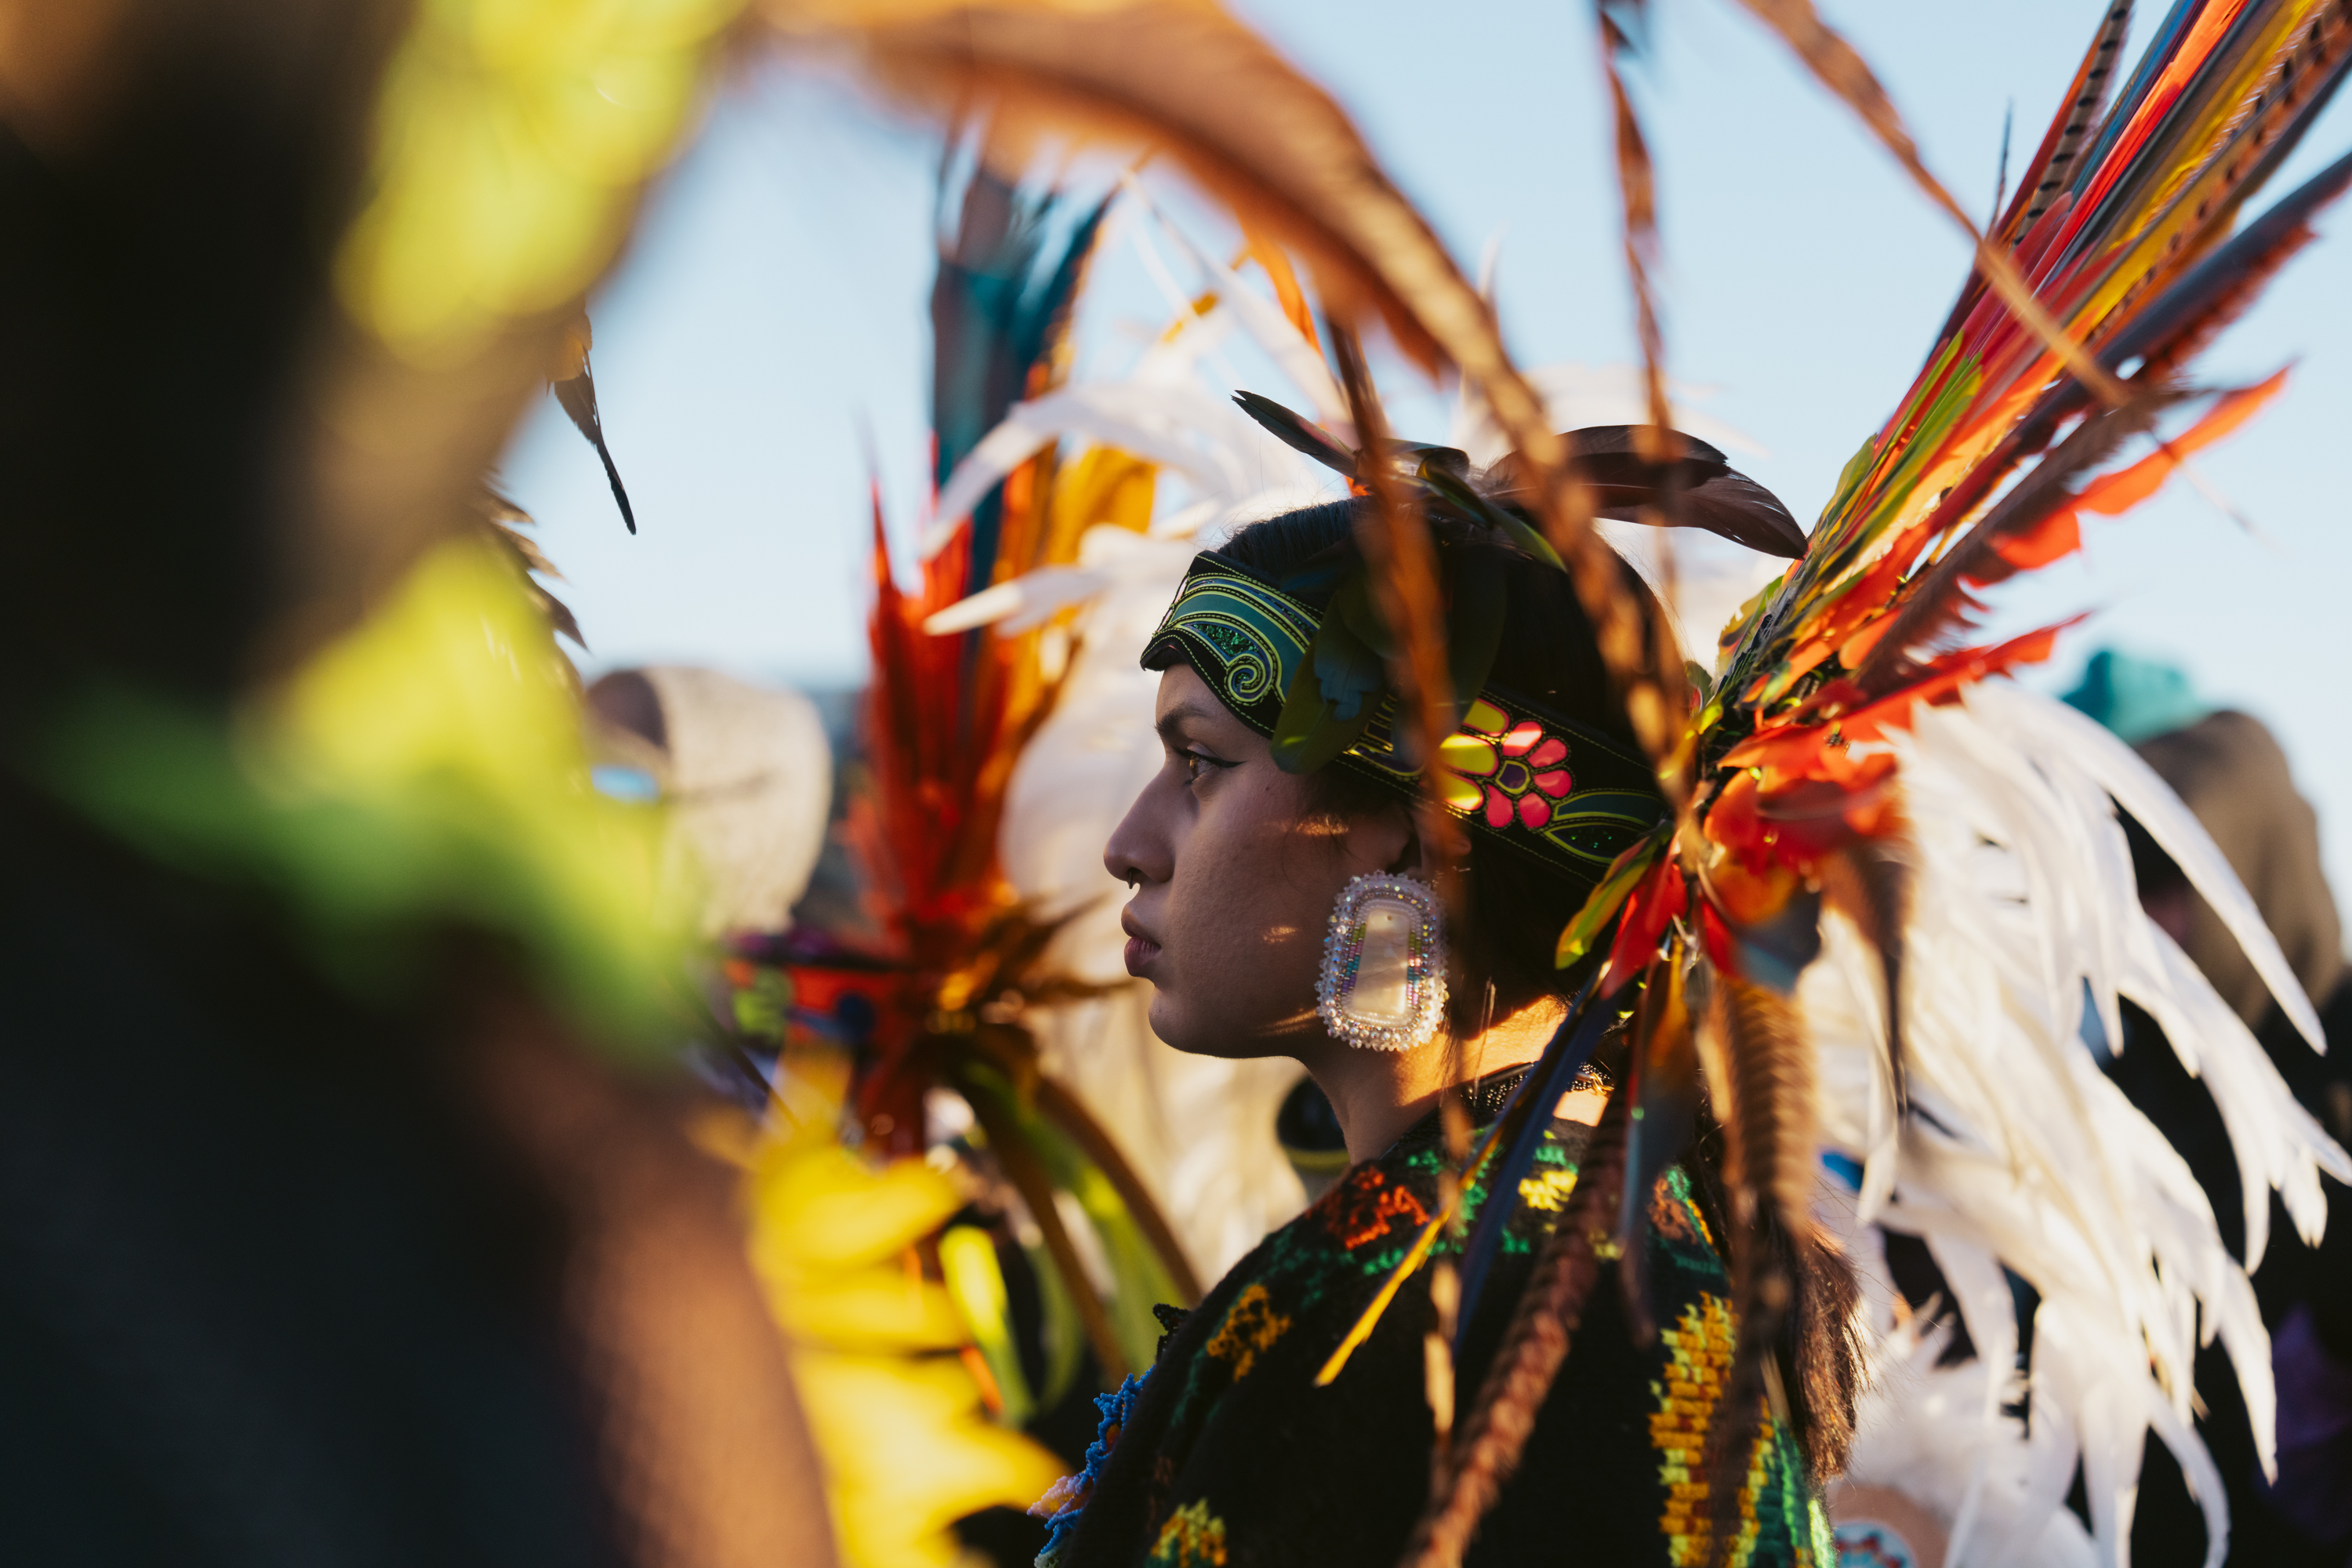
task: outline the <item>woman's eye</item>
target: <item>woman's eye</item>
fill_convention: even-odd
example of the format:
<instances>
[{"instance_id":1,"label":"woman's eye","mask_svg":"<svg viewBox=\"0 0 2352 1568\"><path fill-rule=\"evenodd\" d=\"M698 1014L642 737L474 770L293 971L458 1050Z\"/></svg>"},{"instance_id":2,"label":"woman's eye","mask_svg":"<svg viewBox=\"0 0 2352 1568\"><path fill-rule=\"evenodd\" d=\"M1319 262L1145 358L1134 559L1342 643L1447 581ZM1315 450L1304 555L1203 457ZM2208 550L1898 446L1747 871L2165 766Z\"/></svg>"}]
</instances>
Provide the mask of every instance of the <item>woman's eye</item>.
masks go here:
<instances>
[{"instance_id":1,"label":"woman's eye","mask_svg":"<svg viewBox=\"0 0 2352 1568\"><path fill-rule=\"evenodd\" d=\"M1185 771L1188 784L1197 783L1207 772L1230 768L1233 763L1203 752L1189 750L1179 753L1179 760Z\"/></svg>"}]
</instances>

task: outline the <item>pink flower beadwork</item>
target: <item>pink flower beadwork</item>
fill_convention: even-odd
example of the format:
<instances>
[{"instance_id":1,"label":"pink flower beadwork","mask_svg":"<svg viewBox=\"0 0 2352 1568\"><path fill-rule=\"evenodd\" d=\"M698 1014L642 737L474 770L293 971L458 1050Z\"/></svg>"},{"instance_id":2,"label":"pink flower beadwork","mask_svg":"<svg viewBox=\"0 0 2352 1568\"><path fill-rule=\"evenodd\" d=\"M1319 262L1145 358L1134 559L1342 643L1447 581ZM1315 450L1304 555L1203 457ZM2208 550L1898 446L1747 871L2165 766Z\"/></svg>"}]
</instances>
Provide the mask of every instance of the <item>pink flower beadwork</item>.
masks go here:
<instances>
[{"instance_id":1,"label":"pink flower beadwork","mask_svg":"<svg viewBox=\"0 0 2352 1568\"><path fill-rule=\"evenodd\" d=\"M1494 703L1481 699L1471 705L1461 727L1441 745L1441 785L1449 806L1465 815L1478 813L1489 827L1506 828L1515 821L1531 830L1548 826L1556 803L1573 791L1573 774L1562 764L1570 754L1568 745L1532 719L1517 721Z\"/></svg>"}]
</instances>

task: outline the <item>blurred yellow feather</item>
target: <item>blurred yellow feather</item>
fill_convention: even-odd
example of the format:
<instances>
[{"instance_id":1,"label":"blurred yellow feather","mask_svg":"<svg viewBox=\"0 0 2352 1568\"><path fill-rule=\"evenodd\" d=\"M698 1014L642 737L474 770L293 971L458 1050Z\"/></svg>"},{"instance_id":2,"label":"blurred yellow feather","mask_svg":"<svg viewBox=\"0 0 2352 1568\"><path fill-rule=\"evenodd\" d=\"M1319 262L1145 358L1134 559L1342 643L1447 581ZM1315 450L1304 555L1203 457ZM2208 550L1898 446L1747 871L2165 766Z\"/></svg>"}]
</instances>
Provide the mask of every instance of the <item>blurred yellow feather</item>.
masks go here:
<instances>
[{"instance_id":1,"label":"blurred yellow feather","mask_svg":"<svg viewBox=\"0 0 2352 1568\"><path fill-rule=\"evenodd\" d=\"M973 1339L947 1287L911 1264L915 1248L964 1205L964 1194L950 1177L915 1159L873 1167L835 1141L824 1118L767 1137L751 1153L747 1177L751 1259L790 1346L795 1378L827 1471L827 1487L845 1561L856 1568L948 1568L958 1557L953 1521L988 1507L1026 1508L1060 1477L1063 1467L1045 1448L987 1416L980 1385L959 1354Z\"/></svg>"}]
</instances>

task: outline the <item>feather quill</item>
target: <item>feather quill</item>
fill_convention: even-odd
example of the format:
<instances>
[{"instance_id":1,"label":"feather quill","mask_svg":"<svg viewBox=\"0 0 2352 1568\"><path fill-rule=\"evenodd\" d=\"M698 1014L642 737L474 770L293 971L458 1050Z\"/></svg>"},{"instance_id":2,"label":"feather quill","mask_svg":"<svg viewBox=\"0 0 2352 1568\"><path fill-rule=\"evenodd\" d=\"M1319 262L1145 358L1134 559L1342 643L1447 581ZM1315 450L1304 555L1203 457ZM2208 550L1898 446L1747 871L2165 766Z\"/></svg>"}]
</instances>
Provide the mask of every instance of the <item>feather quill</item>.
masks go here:
<instances>
[{"instance_id":1,"label":"feather quill","mask_svg":"<svg viewBox=\"0 0 2352 1568\"><path fill-rule=\"evenodd\" d=\"M1811 1233L1810 1205L1814 1184L1814 1068L1801 1015L1787 996L1751 981L1718 971L1713 987L1717 1028L1724 1043L1724 1076L1707 1086L1727 1137L1727 1167L1736 1229L1751 1227L1759 1213L1769 1210L1793 1237Z\"/></svg>"},{"instance_id":2,"label":"feather quill","mask_svg":"<svg viewBox=\"0 0 2352 1568\"><path fill-rule=\"evenodd\" d=\"M1664 364L1664 352L1651 276L1658 256L1654 165L1620 67L1620 58L1630 47L1627 35L1603 4L1596 2L1595 12L1601 36L1600 58L1612 108L1615 159L1621 201L1625 268L1633 292L1648 406L1648 423L1641 430L1645 457L1654 462L1669 461L1678 454L1668 448L1674 438Z\"/></svg>"},{"instance_id":3,"label":"feather quill","mask_svg":"<svg viewBox=\"0 0 2352 1568\"><path fill-rule=\"evenodd\" d=\"M1992 230L2001 243L2018 248L2053 204L2063 198L2078 156L2097 125L2133 9L2133 0L2114 0L2101 22L2034 155L2023 172L2009 212L1997 219ZM1971 272L1935 342L1943 342L1956 332L1982 295L1982 275Z\"/></svg>"},{"instance_id":4,"label":"feather quill","mask_svg":"<svg viewBox=\"0 0 2352 1568\"><path fill-rule=\"evenodd\" d=\"M2053 120L2043 148L2021 179L2018 195L2021 208L2004 227L2012 242L2040 219L2069 183L2076 160L2098 122L2133 10L2132 0L2116 0L2103 18Z\"/></svg>"},{"instance_id":5,"label":"feather quill","mask_svg":"<svg viewBox=\"0 0 2352 1568\"><path fill-rule=\"evenodd\" d=\"M590 361L588 320L583 312L567 331L562 374L551 379L551 388L568 417L596 452L628 532L634 536L637 531L633 508L604 433Z\"/></svg>"},{"instance_id":6,"label":"feather quill","mask_svg":"<svg viewBox=\"0 0 2352 1568\"><path fill-rule=\"evenodd\" d=\"M1444 614L1438 596L1441 578L1424 518L1384 463L1360 464L1357 479L1371 493L1373 515L1356 529L1374 603L1397 643L1389 668L1405 725L1400 727L1420 758L1433 758L1458 721L1447 658ZM1458 858L1465 846L1463 835L1439 796L1439 769L1425 769L1417 817L1423 847L1435 859L1433 880L1450 902L1459 899ZM1333 327L1334 350L1355 426L1368 450L1386 451L1390 434L1357 339L1348 328Z\"/></svg>"}]
</instances>

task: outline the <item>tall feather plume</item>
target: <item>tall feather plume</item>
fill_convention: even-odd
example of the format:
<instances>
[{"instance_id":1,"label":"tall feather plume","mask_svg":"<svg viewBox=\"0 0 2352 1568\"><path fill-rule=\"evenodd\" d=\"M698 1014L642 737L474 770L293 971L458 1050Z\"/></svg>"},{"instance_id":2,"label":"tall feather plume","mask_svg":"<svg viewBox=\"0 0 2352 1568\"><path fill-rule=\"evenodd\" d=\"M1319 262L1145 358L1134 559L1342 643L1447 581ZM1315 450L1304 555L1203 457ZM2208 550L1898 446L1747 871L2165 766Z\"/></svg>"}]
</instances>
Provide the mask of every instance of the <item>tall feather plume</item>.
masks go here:
<instances>
[{"instance_id":1,"label":"tall feather plume","mask_svg":"<svg viewBox=\"0 0 2352 1568\"><path fill-rule=\"evenodd\" d=\"M2305 29L2282 7L2240 38L2238 47L2171 100L2169 115L2155 114L2147 104L2105 163L2084 168L2076 201L2042 265L2044 290L2078 299L2110 320L2142 307L2189 268L2228 231L2242 205L2294 146L2335 90L2352 47L2352 14L2330 5Z\"/></svg>"},{"instance_id":2,"label":"tall feather plume","mask_svg":"<svg viewBox=\"0 0 2352 1568\"><path fill-rule=\"evenodd\" d=\"M921 984L939 985L992 947L994 922L1011 900L996 859L997 826L1014 760L1049 709L1050 692L1038 673L1034 634L1002 636L990 627L946 637L927 634L924 620L999 574L1045 563L1058 546L1046 520L1054 459L1049 449L1024 463L990 500L989 526L961 531L950 546L924 563L914 592L900 589L892 568L877 489L874 527L876 598L869 625L875 672L864 724L875 789L862 847L877 885L887 892L900 956ZM1020 399L1046 390L1063 372L1069 305L1099 229L1100 208L1078 218L1058 255L1044 247L1053 198L1026 199L983 169L966 185L953 241L944 253L933 297L935 414L944 420L943 445L976 442ZM887 1115L899 1152L912 1152L921 1127L920 1098L930 1073L908 1037L881 1054L858 1084L859 1114L870 1121Z\"/></svg>"},{"instance_id":3,"label":"tall feather plume","mask_svg":"<svg viewBox=\"0 0 2352 1568\"><path fill-rule=\"evenodd\" d=\"M927 625L976 587L1075 560L1079 532L1103 517L1099 452L1065 467L1047 443L971 496L969 526L950 530L907 589L893 572L877 489L874 517L874 670L865 724L873 788L853 806L853 837L871 868L892 944L893 986L857 1064L853 1115L875 1147L900 1157L919 1152L925 1094L940 1083L960 1090L986 1131L988 1150L1034 1218L1097 1363L1115 1379L1149 1361L1151 1302L1198 1300L1199 1281L1164 1215L1125 1154L1076 1097L1043 1072L1028 1008L1099 994L1050 967L1047 950L1075 910L1048 920L1018 900L999 858L999 828L1014 765L1051 710L1060 678L1044 668L1035 630L1007 632L991 624L932 634ZM1104 205L1066 214L1056 195L1026 193L983 164L962 187L932 292L937 474L948 475L1020 403L1051 396L1067 373L1070 310L1100 230ZM1097 1289L1064 1206L1076 1197L1113 1283ZM1109 473L1143 476L1149 513L1150 468L1117 454Z\"/></svg>"},{"instance_id":4,"label":"tall feather plume","mask_svg":"<svg viewBox=\"0 0 2352 1568\"><path fill-rule=\"evenodd\" d=\"M2090 416L2013 489L1952 549L1916 580L1901 608L1854 673L1856 684L1866 696L1884 696L1905 685L1918 673L1912 655L1960 624L1976 604L1967 592L1970 581L1990 581L2001 563L2001 545L2031 531L2076 498L2071 483L2115 454L2125 440L2149 428L2161 401L2143 395L2119 408L2102 409Z\"/></svg>"},{"instance_id":5,"label":"tall feather plume","mask_svg":"<svg viewBox=\"0 0 2352 1568\"><path fill-rule=\"evenodd\" d=\"M1896 689L1916 668L1910 656L1959 625L1972 605L1968 586L1999 581L2018 569L2008 548L2075 499L2068 485L2111 456L2126 439L2150 427L2157 413L2180 396L2164 384L2222 330L2312 237L2311 219L2352 184L2352 156L2347 154L2297 188L2153 300L2102 350L2101 360L2115 368L2139 360L2131 405L2095 413L1979 521L1937 565L1906 586L1906 602L1855 676L1864 691L1877 696ZM2051 390L1995 453L1977 465L1918 527L1922 541L1967 515L1996 481L2089 400L2071 380Z\"/></svg>"},{"instance_id":6,"label":"tall feather plume","mask_svg":"<svg viewBox=\"0 0 2352 1568\"><path fill-rule=\"evenodd\" d=\"M2122 394L2080 344L2048 314L2006 251L1985 237L1947 188L1927 168L1913 140L1882 86L1852 47L1821 20L1810 0L1743 0L1749 10L1781 36L1823 84L1854 110L1925 194L1969 234L1977 246L1977 265L1991 289L2015 316L2074 373L2107 402L2121 402Z\"/></svg>"},{"instance_id":7,"label":"tall feather plume","mask_svg":"<svg viewBox=\"0 0 2352 1568\"><path fill-rule=\"evenodd\" d=\"M2112 0L2033 157L2021 174L2015 197L1993 231L2000 243L2014 248L2066 190L2078 158L2097 125L2133 11L2133 0ZM1950 338L1982 296L1982 274L1971 272L1936 341Z\"/></svg>"},{"instance_id":8,"label":"tall feather plume","mask_svg":"<svg viewBox=\"0 0 2352 1568\"><path fill-rule=\"evenodd\" d=\"M1724 1141L1739 1347L1714 1440L1719 1543L1764 1410L1798 1416L1817 1468L1833 1463L1842 1431L1834 1401L1817 1402L1809 1359L1835 1303L1796 1300L1791 1282L1844 1276L1792 1265L1818 1246L1806 1205L1813 1182L1811 1054L1780 992L1758 982L1791 965L1747 962L1759 939L1787 924L1795 887L1816 886L1875 950L1885 985L1886 1066L1898 1112L1913 1073L1904 1059L1905 932L1932 917L1907 909L1912 832L1899 807L1910 754L1898 735L1999 668L2047 654L2056 627L1990 647L1933 652L1979 607L1971 592L2074 549L2081 512L2115 515L2151 492L2189 452L2242 421L2275 386L2239 389L2140 462L2103 473L2121 447L2189 393L2179 379L2191 357L2308 237L2310 215L2352 182L2352 162L2328 172L2231 240L2237 213L2306 132L2352 59L2352 11L2345 7L2180 0L2104 117L2091 118L2126 16L2110 5L2025 184L1979 249L1979 265L1909 392L1846 468L1801 562L1743 616L1697 735L1699 821L1685 825L1727 853L1711 860L1701 920L1712 960L1694 973L1707 992L1697 1050ZM1746 0L1864 121L1955 221L1968 221L1935 184L1874 78L1801 0ZM1840 1106L1843 1137L1862 1139L1865 1206L1883 1205L1919 1124L1898 1143L1875 1110Z\"/></svg>"},{"instance_id":9,"label":"tall feather plume","mask_svg":"<svg viewBox=\"0 0 2352 1568\"><path fill-rule=\"evenodd\" d=\"M2068 183L2079 155L2099 121L2133 11L2132 0L2115 0L2100 23L2041 148L2022 176L2011 216L2002 226L2002 238L2012 244L2046 212Z\"/></svg>"},{"instance_id":10,"label":"tall feather plume","mask_svg":"<svg viewBox=\"0 0 2352 1568\"><path fill-rule=\"evenodd\" d=\"M1618 1248L1611 1235L1622 1185L1630 1100L1622 1094L1612 1098L1580 1162L1577 1184L1559 1224L1539 1249L1508 1327L1469 1413L1455 1425L1454 1442L1432 1485L1430 1498L1402 1560L1404 1568L1457 1568L1480 1521L1511 1476L1570 1346L1603 1262L1614 1257Z\"/></svg>"},{"instance_id":11,"label":"tall feather plume","mask_svg":"<svg viewBox=\"0 0 2352 1568\"><path fill-rule=\"evenodd\" d=\"M2235 29L2203 25L2194 0L2174 11L2078 163L2073 182L2021 240L2016 258L2074 336L2098 343L2105 376L2145 355L2134 390L2158 400L2185 355L2157 353L2167 342L2189 348L2250 293L2294 245L2294 218L2221 246L2231 216L2340 83L2352 47L2352 14L2333 5L2291 27L2285 7L2249 10ZM1777 698L1828 651L1873 663L1871 690L1898 687L1913 655L1967 612L1969 567L1998 576L2012 553L2036 563L2028 500L2064 509L2063 477L2085 472L2100 441L2139 420L2132 413L2043 463L2048 476L2002 500L1998 534L1943 574L1932 591L1901 576L1925 546L1966 526L2010 478L2093 404L2119 400L2065 370L2041 333L2015 321L2006 298L1986 293L1938 345L1901 407L1849 466L1801 564L1735 634L1727 689ZM1864 114L1885 131L1892 110L1849 50L1819 29L1796 41L1827 79L1840 78Z\"/></svg>"}]
</instances>

